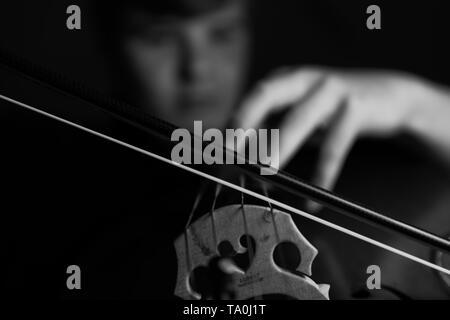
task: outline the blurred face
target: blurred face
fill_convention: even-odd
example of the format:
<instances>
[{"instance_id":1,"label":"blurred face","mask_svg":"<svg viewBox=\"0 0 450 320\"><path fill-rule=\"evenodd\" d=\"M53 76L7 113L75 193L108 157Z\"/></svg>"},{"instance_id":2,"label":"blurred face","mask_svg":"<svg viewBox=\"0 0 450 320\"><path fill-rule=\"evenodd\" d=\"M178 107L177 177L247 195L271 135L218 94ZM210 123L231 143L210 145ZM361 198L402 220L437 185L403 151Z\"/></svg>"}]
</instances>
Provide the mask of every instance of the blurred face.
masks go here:
<instances>
[{"instance_id":1,"label":"blurred face","mask_svg":"<svg viewBox=\"0 0 450 320\"><path fill-rule=\"evenodd\" d=\"M138 104L159 117L181 127L192 129L194 120L202 120L205 127L223 128L230 117L239 96L246 77L246 65L248 37L245 21L245 11L240 0L210 13L190 18L167 17L156 21L143 12L133 12L129 18L135 26L134 31L125 37L122 44L126 59L137 82L138 92L136 98Z\"/></svg>"}]
</instances>

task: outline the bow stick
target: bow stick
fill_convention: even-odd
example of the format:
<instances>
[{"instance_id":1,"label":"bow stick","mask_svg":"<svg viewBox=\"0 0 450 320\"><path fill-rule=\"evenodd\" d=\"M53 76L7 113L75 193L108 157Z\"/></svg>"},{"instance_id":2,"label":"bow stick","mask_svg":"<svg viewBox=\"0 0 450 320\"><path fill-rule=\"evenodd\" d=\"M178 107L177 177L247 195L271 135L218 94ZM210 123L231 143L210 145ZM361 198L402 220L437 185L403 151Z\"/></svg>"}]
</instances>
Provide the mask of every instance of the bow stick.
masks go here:
<instances>
[{"instance_id":1,"label":"bow stick","mask_svg":"<svg viewBox=\"0 0 450 320\"><path fill-rule=\"evenodd\" d=\"M171 134L177 127L128 105L100 94L96 92L37 66L0 52L1 67L3 76L12 76L27 81L31 81L36 85L50 88L70 97L81 100L110 115L165 142L170 142ZM259 176L260 169L268 167L261 164L252 164L244 157L244 164L239 164L236 160L242 156L222 146L224 153L233 153L235 158L234 165L257 179L266 181L297 196L310 199L338 212L359 220L410 238L436 249L450 253L450 241L426 231L384 215L342 198L328 191L309 184L287 173L280 170L275 175ZM165 157L138 146L116 138L73 121L50 112L45 111L43 106L38 107L30 105L7 95L4 88L0 87L0 99L13 104L40 114L141 153L158 160L180 168L243 193L267 202L336 230L404 257L444 273L450 275L450 270L437 265L373 239L305 212L286 204L223 179L204 172L187 165L177 163ZM190 150L195 153L199 150ZM193 136L197 139L202 138Z\"/></svg>"}]
</instances>

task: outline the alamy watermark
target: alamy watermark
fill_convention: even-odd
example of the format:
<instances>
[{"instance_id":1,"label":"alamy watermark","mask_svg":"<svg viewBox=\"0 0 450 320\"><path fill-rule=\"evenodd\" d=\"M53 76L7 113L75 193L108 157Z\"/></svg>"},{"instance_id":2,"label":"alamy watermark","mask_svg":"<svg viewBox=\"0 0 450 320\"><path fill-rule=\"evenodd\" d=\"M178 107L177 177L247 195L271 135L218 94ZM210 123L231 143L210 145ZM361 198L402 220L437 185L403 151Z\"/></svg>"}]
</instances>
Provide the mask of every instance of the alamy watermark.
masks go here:
<instances>
[{"instance_id":1,"label":"alamy watermark","mask_svg":"<svg viewBox=\"0 0 450 320\"><path fill-rule=\"evenodd\" d=\"M181 128L174 130L171 136L171 141L179 142L173 148L171 154L172 161L181 164L245 164L245 155L249 164L262 164L260 175L272 175L278 173L279 163L279 129L249 129L245 130L240 128L236 129L225 129L223 133L220 129L210 128L203 132L203 128L202 121L194 121L194 131L192 135L189 130Z\"/></svg>"}]
</instances>

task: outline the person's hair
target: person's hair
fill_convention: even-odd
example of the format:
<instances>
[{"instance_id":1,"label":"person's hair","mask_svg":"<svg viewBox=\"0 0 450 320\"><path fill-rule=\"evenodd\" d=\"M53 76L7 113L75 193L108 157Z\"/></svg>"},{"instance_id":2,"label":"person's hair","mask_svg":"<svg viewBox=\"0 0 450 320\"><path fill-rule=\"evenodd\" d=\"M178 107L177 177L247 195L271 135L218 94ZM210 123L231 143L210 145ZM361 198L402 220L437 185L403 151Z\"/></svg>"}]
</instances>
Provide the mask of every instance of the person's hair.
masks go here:
<instances>
[{"instance_id":1,"label":"person's hair","mask_svg":"<svg viewBox=\"0 0 450 320\"><path fill-rule=\"evenodd\" d=\"M157 15L163 15L192 16L215 10L225 5L235 1L245 1L243 0L162 0L158 1L152 0L133 0L129 1L119 1L118 8L122 7L142 10Z\"/></svg>"},{"instance_id":2,"label":"person's hair","mask_svg":"<svg viewBox=\"0 0 450 320\"><path fill-rule=\"evenodd\" d=\"M130 0L126 1L120 0L96 0L94 6L95 20L99 28L102 33L116 36L124 31L124 17L126 17L126 13L131 11L144 12L153 17L155 21L166 16L183 17L192 17L211 12L219 9L234 2L239 2L246 3L250 0Z\"/></svg>"}]
</instances>

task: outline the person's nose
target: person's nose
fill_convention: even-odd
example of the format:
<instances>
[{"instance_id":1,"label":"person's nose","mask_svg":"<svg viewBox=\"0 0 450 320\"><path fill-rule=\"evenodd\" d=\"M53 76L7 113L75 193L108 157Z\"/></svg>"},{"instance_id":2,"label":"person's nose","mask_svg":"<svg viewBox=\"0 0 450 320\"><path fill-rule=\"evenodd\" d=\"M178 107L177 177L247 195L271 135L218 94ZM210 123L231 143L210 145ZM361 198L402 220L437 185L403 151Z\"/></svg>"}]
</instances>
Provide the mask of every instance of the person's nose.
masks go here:
<instances>
[{"instance_id":1,"label":"person's nose","mask_svg":"<svg viewBox=\"0 0 450 320\"><path fill-rule=\"evenodd\" d=\"M195 82L202 81L207 79L208 75L211 71L211 62L208 53L207 46L199 39L191 38L189 39L185 39L182 44L179 71L181 80L185 82Z\"/></svg>"}]
</instances>

